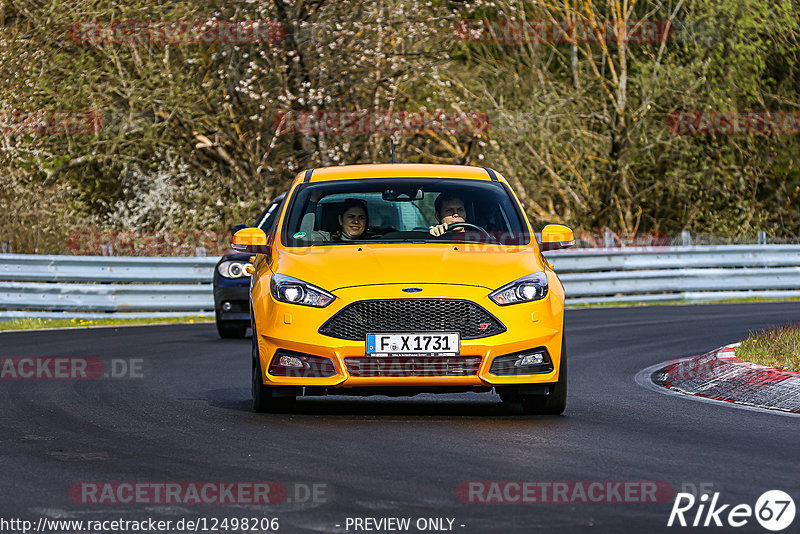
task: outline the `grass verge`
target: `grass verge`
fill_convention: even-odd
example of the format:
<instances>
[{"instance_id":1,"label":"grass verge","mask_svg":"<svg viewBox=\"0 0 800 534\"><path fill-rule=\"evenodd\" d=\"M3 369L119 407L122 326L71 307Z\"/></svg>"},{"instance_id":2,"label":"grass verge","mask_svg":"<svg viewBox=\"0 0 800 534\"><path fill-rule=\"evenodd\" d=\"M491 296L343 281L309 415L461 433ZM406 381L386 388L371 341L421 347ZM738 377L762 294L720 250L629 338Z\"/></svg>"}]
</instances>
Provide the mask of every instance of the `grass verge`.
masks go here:
<instances>
[{"instance_id":1,"label":"grass verge","mask_svg":"<svg viewBox=\"0 0 800 534\"><path fill-rule=\"evenodd\" d=\"M28 330L50 328L63 328L97 326L137 325L154 324L213 322L214 318L213 315L204 315L158 318L120 318L98 319L42 319L36 318L14 319L7 321L0 321L0 331L19 330Z\"/></svg>"},{"instance_id":2,"label":"grass verge","mask_svg":"<svg viewBox=\"0 0 800 534\"><path fill-rule=\"evenodd\" d=\"M781 327L767 329L756 332L751 332L747 340L743 341L735 350L736 357L742 360L771 367L795 371L800 371L800 324L788 324Z\"/></svg>"}]
</instances>

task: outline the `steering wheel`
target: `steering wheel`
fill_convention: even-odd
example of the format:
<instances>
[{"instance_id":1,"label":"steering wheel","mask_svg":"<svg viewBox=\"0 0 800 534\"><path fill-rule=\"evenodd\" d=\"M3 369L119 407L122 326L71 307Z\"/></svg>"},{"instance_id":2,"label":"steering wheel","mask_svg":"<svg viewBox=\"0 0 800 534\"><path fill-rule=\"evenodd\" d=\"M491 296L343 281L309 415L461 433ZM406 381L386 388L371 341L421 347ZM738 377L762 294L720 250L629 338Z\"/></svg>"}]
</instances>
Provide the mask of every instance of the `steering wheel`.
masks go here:
<instances>
[{"instance_id":1,"label":"steering wheel","mask_svg":"<svg viewBox=\"0 0 800 534\"><path fill-rule=\"evenodd\" d=\"M447 231L448 232L461 228L467 228L477 230L489 239L494 240L494 237L490 234L483 228L477 225L471 223L461 222L456 222L458 223L449 224Z\"/></svg>"}]
</instances>

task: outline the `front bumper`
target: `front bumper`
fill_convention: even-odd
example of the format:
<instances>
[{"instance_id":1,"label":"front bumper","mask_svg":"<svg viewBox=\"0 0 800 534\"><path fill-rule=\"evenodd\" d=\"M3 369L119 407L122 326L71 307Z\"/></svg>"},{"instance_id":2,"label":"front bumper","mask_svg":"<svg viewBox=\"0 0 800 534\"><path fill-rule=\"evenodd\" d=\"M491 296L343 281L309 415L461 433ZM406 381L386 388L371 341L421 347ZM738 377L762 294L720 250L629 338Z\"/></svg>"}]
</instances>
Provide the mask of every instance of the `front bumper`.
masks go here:
<instances>
[{"instance_id":1,"label":"front bumper","mask_svg":"<svg viewBox=\"0 0 800 534\"><path fill-rule=\"evenodd\" d=\"M232 280L223 278L218 276L218 280L215 280L214 291L215 312L218 320L226 322L235 322L250 325L249 294L249 278ZM231 307L230 311L224 311L222 305L226 302L230 303Z\"/></svg>"},{"instance_id":2,"label":"front bumper","mask_svg":"<svg viewBox=\"0 0 800 534\"><path fill-rule=\"evenodd\" d=\"M462 339L458 358L473 360L463 366L471 373L444 376L429 372L413 376L361 376L347 365L346 359L365 360L365 340L344 340L321 334L318 329L329 319L347 305L357 301L379 299L407 299L410 295L400 292L404 285L389 285L348 288L334 292L337 298L329 307L320 309L276 302L268 291L260 292L258 286L254 293L257 339L265 384L275 386L298 386L336 388L361 388L405 386L468 388L523 384L544 384L557 382L559 374L564 313L563 290L554 275L550 294L540 301L499 307L488 298L489 290L480 287L439 284L420 285L426 298L460 299L474 302L496 317L507 328L503 333L477 339ZM493 360L497 357L539 347L545 348L552 361L552 370L544 373L500 376L490 372ZM278 350L327 358L332 362L334 370L332 376L278 376L268 370Z\"/></svg>"}]
</instances>

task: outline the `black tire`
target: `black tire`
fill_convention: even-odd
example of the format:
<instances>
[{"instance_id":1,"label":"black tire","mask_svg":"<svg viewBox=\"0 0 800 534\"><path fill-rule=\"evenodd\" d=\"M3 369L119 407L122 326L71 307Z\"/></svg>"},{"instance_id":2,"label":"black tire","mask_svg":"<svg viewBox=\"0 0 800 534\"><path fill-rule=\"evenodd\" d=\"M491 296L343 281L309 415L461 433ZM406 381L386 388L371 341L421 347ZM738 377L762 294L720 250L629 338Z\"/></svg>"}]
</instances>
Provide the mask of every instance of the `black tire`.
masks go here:
<instances>
[{"instance_id":1,"label":"black tire","mask_svg":"<svg viewBox=\"0 0 800 534\"><path fill-rule=\"evenodd\" d=\"M527 414L538 415L560 415L565 411L567 398L567 359L566 340L562 337L562 344L559 375L558 381L551 388L550 394L546 396L540 395L519 395L522 406L523 412Z\"/></svg>"},{"instance_id":2,"label":"black tire","mask_svg":"<svg viewBox=\"0 0 800 534\"><path fill-rule=\"evenodd\" d=\"M216 325L218 333L221 338L244 338L246 334L247 327L245 326L243 327L236 324L231 325L224 321L220 321L219 319L216 319Z\"/></svg>"},{"instance_id":3,"label":"black tire","mask_svg":"<svg viewBox=\"0 0 800 534\"><path fill-rule=\"evenodd\" d=\"M521 402L521 398L518 392L515 387L511 386L507 386L503 387L496 387L495 389L503 403L517 403Z\"/></svg>"},{"instance_id":4,"label":"black tire","mask_svg":"<svg viewBox=\"0 0 800 534\"><path fill-rule=\"evenodd\" d=\"M291 410L294 406L296 402L296 396L283 396L275 397L273 389L263 383L263 375L260 357L258 352L257 337L254 330L252 345L252 380L251 385L253 404L253 410L258 413L283 412Z\"/></svg>"}]
</instances>

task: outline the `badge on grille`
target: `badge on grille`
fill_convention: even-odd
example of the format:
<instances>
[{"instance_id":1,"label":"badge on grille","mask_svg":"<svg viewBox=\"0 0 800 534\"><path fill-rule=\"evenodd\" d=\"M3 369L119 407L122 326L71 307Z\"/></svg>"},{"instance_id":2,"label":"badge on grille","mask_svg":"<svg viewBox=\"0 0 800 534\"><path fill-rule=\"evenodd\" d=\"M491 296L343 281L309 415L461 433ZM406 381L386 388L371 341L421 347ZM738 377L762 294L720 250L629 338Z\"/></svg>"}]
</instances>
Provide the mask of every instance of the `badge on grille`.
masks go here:
<instances>
[{"instance_id":1,"label":"badge on grille","mask_svg":"<svg viewBox=\"0 0 800 534\"><path fill-rule=\"evenodd\" d=\"M410 287L402 289L403 292L410 293L417 293L422 291L422 289L421 288L413 287Z\"/></svg>"}]
</instances>

